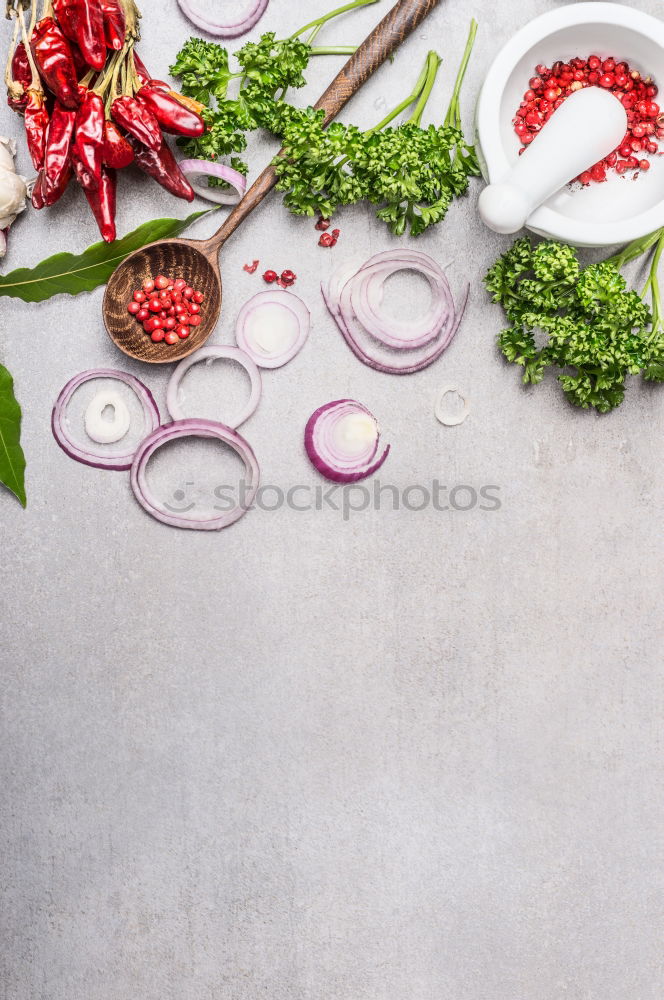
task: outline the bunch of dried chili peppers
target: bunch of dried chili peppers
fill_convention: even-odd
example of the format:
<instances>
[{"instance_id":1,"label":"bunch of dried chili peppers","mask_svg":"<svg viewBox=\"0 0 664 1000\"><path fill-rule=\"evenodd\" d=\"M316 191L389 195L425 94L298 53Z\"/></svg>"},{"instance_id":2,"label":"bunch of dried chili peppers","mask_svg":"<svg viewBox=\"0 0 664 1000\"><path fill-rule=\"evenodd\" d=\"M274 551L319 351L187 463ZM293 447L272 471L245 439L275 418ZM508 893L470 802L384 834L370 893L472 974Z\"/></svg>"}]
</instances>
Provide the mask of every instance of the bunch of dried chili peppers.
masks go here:
<instances>
[{"instance_id":1,"label":"bunch of dried chili peppers","mask_svg":"<svg viewBox=\"0 0 664 1000\"><path fill-rule=\"evenodd\" d=\"M29 152L38 175L31 198L35 209L53 205L62 195L73 175L81 186L105 241L115 240L116 171L133 163L172 193L191 202L195 193L183 174L164 138L164 133L190 137L200 137L206 129L200 113L202 105L173 91L169 84L151 77L134 48L139 38L139 12L133 0L45 0L40 19L37 15L38 0L8 0L7 16L16 20L5 72L9 106L23 116Z\"/></svg>"}]
</instances>

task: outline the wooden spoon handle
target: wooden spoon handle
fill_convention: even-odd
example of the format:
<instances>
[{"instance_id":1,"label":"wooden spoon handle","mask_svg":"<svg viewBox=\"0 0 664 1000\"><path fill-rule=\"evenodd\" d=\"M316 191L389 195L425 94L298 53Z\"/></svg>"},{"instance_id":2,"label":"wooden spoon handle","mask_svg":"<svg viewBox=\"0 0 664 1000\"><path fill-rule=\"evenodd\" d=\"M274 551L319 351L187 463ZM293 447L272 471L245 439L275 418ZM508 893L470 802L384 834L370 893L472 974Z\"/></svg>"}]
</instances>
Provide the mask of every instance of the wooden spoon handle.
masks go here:
<instances>
[{"instance_id":1,"label":"wooden spoon handle","mask_svg":"<svg viewBox=\"0 0 664 1000\"><path fill-rule=\"evenodd\" d=\"M331 121L373 73L419 25L441 0L400 0L396 4L359 47L316 104L316 108L325 109L325 125ZM203 251L210 259L215 258L222 246L244 220L263 200L276 184L277 179L274 167L268 166L259 176L227 218L216 234L203 244Z\"/></svg>"}]
</instances>

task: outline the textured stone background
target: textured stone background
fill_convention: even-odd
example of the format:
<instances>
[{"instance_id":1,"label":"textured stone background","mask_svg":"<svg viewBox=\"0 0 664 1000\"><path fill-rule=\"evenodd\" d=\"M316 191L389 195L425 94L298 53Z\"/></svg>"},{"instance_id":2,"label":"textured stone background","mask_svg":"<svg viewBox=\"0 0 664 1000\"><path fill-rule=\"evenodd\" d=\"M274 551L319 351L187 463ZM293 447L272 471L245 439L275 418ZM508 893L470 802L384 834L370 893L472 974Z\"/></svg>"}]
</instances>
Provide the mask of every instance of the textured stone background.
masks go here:
<instances>
[{"instance_id":1,"label":"textured stone background","mask_svg":"<svg viewBox=\"0 0 664 1000\"><path fill-rule=\"evenodd\" d=\"M261 283L241 270L247 258L294 269L315 321L309 344L291 366L266 375L263 405L244 429L259 455L266 483L317 484L300 444L305 419L319 403L346 394L374 409L393 448L382 482L501 485L500 512L364 512L345 522L339 513L253 512L230 531L212 536L167 529L148 518L133 501L126 476L91 470L68 460L50 438L52 400L71 374L98 365L125 366L148 381L162 405L167 373L129 364L108 342L100 321L101 293L34 306L3 299L1 360L12 370L25 414L29 509L0 495L2 570L2 933L0 995L4 1000L253 1000L257 998L356 1000L656 1000L664 991L662 892L662 426L664 391L633 384L621 411L603 418L568 408L554 383L526 392L493 347L502 317L487 301L479 279L505 243L484 231L475 216L478 186L420 246L450 266L454 286L470 276L474 295L463 328L443 361L404 381L374 373L355 361L321 307L317 283L335 258L315 246L311 223L291 219L273 196L224 250L225 309L216 340L230 343L238 307ZM482 24L465 98L466 120L490 59L519 24L556 4L553 0L468 4L447 0L389 66L383 67L346 113L367 125L410 84L429 45L446 57L430 114L442 114L472 13ZM12 233L7 268L35 262L56 249L82 248L97 237L82 198L74 191L47 216L26 215ZM161 77L189 29L173 1L144 0L144 58ZM121 181L120 232L152 216L184 214L183 205L135 174ZM334 254L374 252L394 244L363 209L341 215L343 238ZM432 419L432 396L447 381L456 381L473 396L472 416L462 427L447 431ZM291 30L327 4L274 0L259 29ZM179 450L157 468L160 488L174 490L206 456ZM387 6L383 1L320 36L336 43L360 40ZM314 66L308 96L315 98L338 64L331 58ZM0 132L17 134L20 123L2 108ZM270 153L266 143L251 152L255 173ZM655 13L662 5L652 0L634 5Z\"/></svg>"}]
</instances>

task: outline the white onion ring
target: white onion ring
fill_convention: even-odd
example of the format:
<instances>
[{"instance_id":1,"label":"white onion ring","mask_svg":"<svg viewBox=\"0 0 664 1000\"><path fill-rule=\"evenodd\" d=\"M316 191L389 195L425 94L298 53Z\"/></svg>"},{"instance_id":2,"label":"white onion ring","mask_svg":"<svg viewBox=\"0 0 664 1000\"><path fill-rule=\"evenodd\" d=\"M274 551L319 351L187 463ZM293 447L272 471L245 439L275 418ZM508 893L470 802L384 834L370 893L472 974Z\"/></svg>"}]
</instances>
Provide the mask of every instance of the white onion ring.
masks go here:
<instances>
[{"instance_id":1,"label":"white onion ring","mask_svg":"<svg viewBox=\"0 0 664 1000\"><path fill-rule=\"evenodd\" d=\"M302 300L292 292L285 290L266 290L255 295L245 303L239 313L236 325L236 340L238 347L248 354L260 368L275 369L281 367L293 359L302 348L308 337L310 329L310 312ZM286 346L272 347L265 341L269 338L271 315L275 328L281 319L290 320L291 329L290 342ZM261 344L261 336L263 332L268 336ZM265 329L256 329L256 324Z\"/></svg>"},{"instance_id":2,"label":"white onion ring","mask_svg":"<svg viewBox=\"0 0 664 1000\"><path fill-rule=\"evenodd\" d=\"M88 406L84 416L85 431L90 439L100 444L114 443L125 437L130 427L131 419L128 407L118 392L111 390L99 391ZM110 406L113 410L113 419L109 421L102 418L103 411Z\"/></svg>"},{"instance_id":3,"label":"white onion ring","mask_svg":"<svg viewBox=\"0 0 664 1000\"><path fill-rule=\"evenodd\" d=\"M190 368L199 362L207 360L226 359L237 362L246 370L251 382L251 390L249 399L244 409L230 421L226 421L223 425L235 430L255 412L261 397L262 389L262 382L259 370L253 360L243 351L236 347L220 345L207 345L183 360L174 371L169 381L167 389L167 410L174 421L182 421L187 419L178 398L181 381Z\"/></svg>"},{"instance_id":4,"label":"white onion ring","mask_svg":"<svg viewBox=\"0 0 664 1000\"><path fill-rule=\"evenodd\" d=\"M355 262L346 262L321 286L326 305L351 350L365 364L379 371L392 374L409 374L422 370L439 358L455 336L464 314L470 289L469 285L459 308L455 307L446 274L433 259L417 251L398 249L377 254L358 267ZM422 321L406 324L400 321L387 319L381 314L382 286L388 276L401 269L415 270L427 278L434 294L433 306Z\"/></svg>"},{"instance_id":5,"label":"white onion ring","mask_svg":"<svg viewBox=\"0 0 664 1000\"><path fill-rule=\"evenodd\" d=\"M434 412L437 420L442 424L449 427L457 426L463 423L469 414L470 410L470 399L466 396L454 385L445 385L436 398ZM446 414L443 407L445 397L451 393L457 394L464 404L463 410L459 415L455 416Z\"/></svg>"},{"instance_id":6,"label":"white onion ring","mask_svg":"<svg viewBox=\"0 0 664 1000\"><path fill-rule=\"evenodd\" d=\"M372 475L385 461L390 451L390 445L377 457L380 440L380 431L376 419L366 407L356 401L344 399L324 404L312 414L305 428L305 449L310 460L316 469L327 478L338 483L353 483Z\"/></svg>"},{"instance_id":7,"label":"white onion ring","mask_svg":"<svg viewBox=\"0 0 664 1000\"><path fill-rule=\"evenodd\" d=\"M148 435L160 425L160 415L155 401L150 391L140 380L129 374L118 370L108 369L97 369L84 372L71 379L63 388L57 399L52 412L52 431L56 441L68 456L84 464L97 468L118 471L125 471L131 468L135 449L113 453L108 449L97 451L83 449L72 440L67 429L66 410L69 402L75 391L86 382L98 378L116 379L128 385L135 393L142 405Z\"/></svg>"},{"instance_id":8,"label":"white onion ring","mask_svg":"<svg viewBox=\"0 0 664 1000\"><path fill-rule=\"evenodd\" d=\"M187 159L179 162L180 169L184 173L195 192L201 197L218 204L227 205L237 204L245 194L247 185L247 180L245 176L231 167L224 164L211 161ZM200 183L200 177L211 177L222 179L232 186L233 191L213 187Z\"/></svg>"},{"instance_id":9,"label":"white onion ring","mask_svg":"<svg viewBox=\"0 0 664 1000\"><path fill-rule=\"evenodd\" d=\"M221 530L236 522L250 509L257 492L260 480L260 470L254 453L248 442L234 430L220 423L197 419L187 419L159 427L142 442L137 451L131 469L131 486L138 503L156 520L170 526L194 530ZM153 496L147 484L146 467L149 460L155 452L166 443L184 437L216 438L231 447L243 461L248 478L244 504L222 514L203 518L183 518L165 510Z\"/></svg>"},{"instance_id":10,"label":"white onion ring","mask_svg":"<svg viewBox=\"0 0 664 1000\"><path fill-rule=\"evenodd\" d=\"M269 0L251 0L243 14L235 22L225 23L214 22L194 10L189 0L177 0L183 13L190 21L209 34L219 37L228 38L234 38L249 31L255 25L266 10Z\"/></svg>"}]
</instances>

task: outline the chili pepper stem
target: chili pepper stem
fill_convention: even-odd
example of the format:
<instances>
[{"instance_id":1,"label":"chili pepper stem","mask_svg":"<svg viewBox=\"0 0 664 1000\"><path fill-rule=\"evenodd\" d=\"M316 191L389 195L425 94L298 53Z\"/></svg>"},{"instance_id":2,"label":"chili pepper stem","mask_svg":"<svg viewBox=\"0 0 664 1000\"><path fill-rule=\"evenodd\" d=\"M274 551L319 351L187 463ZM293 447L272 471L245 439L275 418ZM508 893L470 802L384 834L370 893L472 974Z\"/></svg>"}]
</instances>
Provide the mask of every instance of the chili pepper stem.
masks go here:
<instances>
[{"instance_id":1,"label":"chili pepper stem","mask_svg":"<svg viewBox=\"0 0 664 1000\"><path fill-rule=\"evenodd\" d=\"M4 77L6 87L8 92L18 97L22 96L22 88L19 84L18 89L12 75L12 65L14 56L18 43L18 35L20 26L16 13L13 9L9 15L14 21L14 27L12 39L9 48Z\"/></svg>"},{"instance_id":2,"label":"chili pepper stem","mask_svg":"<svg viewBox=\"0 0 664 1000\"><path fill-rule=\"evenodd\" d=\"M26 29L23 9L19 6L17 14L19 20L24 44L32 75L31 84L29 89L39 93L43 93L40 76L34 59L28 35Z\"/></svg>"}]
</instances>

